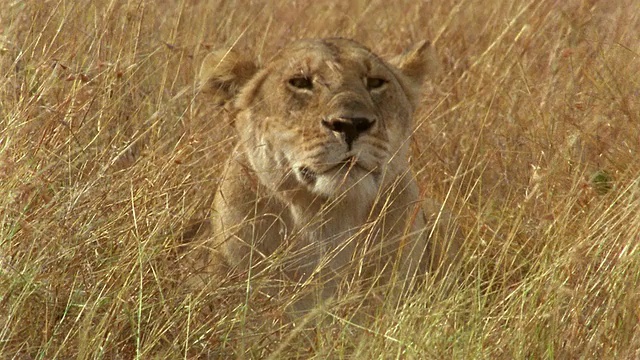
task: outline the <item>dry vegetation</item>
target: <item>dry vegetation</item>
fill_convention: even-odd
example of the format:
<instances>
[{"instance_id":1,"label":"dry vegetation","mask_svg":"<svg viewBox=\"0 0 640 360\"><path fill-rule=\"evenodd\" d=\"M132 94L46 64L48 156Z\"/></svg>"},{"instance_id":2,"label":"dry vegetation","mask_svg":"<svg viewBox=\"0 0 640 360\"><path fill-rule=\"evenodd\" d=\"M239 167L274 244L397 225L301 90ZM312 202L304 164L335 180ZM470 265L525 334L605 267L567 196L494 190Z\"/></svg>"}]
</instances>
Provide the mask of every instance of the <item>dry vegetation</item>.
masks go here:
<instances>
[{"instance_id":1,"label":"dry vegetation","mask_svg":"<svg viewBox=\"0 0 640 360\"><path fill-rule=\"evenodd\" d=\"M0 5L0 233L0 357L25 359L152 358L486 358L497 359L640 358L640 38L640 14L636 0L502 1L400 1L391 6L385 1L324 2L147 0L5 1ZM393 55L420 38L433 39L442 62L441 75L429 82L417 120L412 162L424 192L451 205L467 232L464 274L457 289L446 295L436 285L418 293L401 309L380 309L379 320L364 330L339 319L312 330L282 322L278 302L245 291L232 282L214 291L189 291L184 285L190 256L206 243L182 240L197 220L206 218L222 161L234 143L233 130L215 115L220 111L195 93L195 75L204 55L213 48L236 46L264 59L291 39L328 36L353 37L381 54Z\"/></svg>"}]
</instances>

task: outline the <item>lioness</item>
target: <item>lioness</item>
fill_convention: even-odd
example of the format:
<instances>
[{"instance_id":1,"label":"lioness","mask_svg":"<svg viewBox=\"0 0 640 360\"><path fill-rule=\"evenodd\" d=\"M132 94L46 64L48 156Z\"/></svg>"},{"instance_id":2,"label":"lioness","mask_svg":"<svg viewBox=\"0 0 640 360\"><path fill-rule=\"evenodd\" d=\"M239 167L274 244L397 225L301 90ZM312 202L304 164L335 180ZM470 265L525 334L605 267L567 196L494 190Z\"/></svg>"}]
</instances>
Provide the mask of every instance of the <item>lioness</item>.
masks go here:
<instances>
[{"instance_id":1,"label":"lioness","mask_svg":"<svg viewBox=\"0 0 640 360\"><path fill-rule=\"evenodd\" d=\"M355 41L339 38L295 41L284 48L270 61L261 67L233 50L212 53L205 59L200 75L201 84L216 102L224 105L238 133L239 140L229 159L214 200L213 211L213 247L225 262L237 271L255 272L274 268L301 287L311 287L313 296L302 296L295 304L298 309L307 310L319 301L338 295L341 289L353 289L356 284L392 284L397 295L407 288L414 277L450 265L458 245L447 242L448 219L437 204L420 198L418 187L408 165L409 141L413 131L412 115L420 100L420 88L433 60L429 42L420 42L409 51L387 62Z\"/></svg>"}]
</instances>

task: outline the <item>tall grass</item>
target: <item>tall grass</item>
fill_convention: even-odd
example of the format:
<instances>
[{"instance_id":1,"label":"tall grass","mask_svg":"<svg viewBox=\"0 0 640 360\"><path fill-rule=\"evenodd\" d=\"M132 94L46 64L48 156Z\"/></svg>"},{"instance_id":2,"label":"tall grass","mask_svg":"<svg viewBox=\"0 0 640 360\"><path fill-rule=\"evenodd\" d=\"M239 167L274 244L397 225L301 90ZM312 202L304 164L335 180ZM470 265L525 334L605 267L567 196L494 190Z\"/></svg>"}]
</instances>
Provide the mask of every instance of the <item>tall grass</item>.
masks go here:
<instances>
[{"instance_id":1,"label":"tall grass","mask_svg":"<svg viewBox=\"0 0 640 360\"><path fill-rule=\"evenodd\" d=\"M640 358L640 38L640 12L635 0L504 1L413 1L291 2L216 1L30 0L0 3L0 241L0 357L28 359L207 358L518 358ZM224 158L234 143L234 131L211 103L195 92L195 79L200 62L210 49L235 46L264 61L284 43L298 38L340 36L355 38L382 55L393 55L424 37L433 40L443 66L428 84L416 121L412 165L425 194L448 203L466 232L464 272L456 290L444 293L435 285L413 295L401 309L380 309L377 321L365 330L342 320L338 312L334 323L313 331L283 322L279 300L246 289L230 280L211 289L187 287L196 258L206 256L206 242L189 235L206 218Z\"/></svg>"}]
</instances>

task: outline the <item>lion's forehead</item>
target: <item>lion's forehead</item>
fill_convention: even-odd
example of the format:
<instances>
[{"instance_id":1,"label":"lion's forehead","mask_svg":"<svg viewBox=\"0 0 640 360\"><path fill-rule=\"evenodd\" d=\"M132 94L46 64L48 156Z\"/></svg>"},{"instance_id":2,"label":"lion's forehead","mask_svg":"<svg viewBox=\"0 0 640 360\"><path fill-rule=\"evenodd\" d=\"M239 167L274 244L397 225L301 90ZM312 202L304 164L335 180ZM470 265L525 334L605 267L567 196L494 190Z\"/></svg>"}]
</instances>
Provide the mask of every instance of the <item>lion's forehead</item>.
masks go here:
<instances>
[{"instance_id":1,"label":"lion's forehead","mask_svg":"<svg viewBox=\"0 0 640 360\"><path fill-rule=\"evenodd\" d=\"M291 73L287 75L321 72L338 76L356 75L361 76L374 71L386 71L385 63L368 49L361 45L352 41L343 39L327 39L325 40L302 40L295 42L284 48L274 60L278 67L282 64Z\"/></svg>"},{"instance_id":2,"label":"lion's forehead","mask_svg":"<svg viewBox=\"0 0 640 360\"><path fill-rule=\"evenodd\" d=\"M358 43L350 40L335 38L337 39L324 39L302 40L293 42L283 48L282 53L285 54L288 52L297 52L301 51L306 52L315 52L326 56L339 57L344 57L355 56L366 57L375 56L369 49Z\"/></svg>"}]
</instances>

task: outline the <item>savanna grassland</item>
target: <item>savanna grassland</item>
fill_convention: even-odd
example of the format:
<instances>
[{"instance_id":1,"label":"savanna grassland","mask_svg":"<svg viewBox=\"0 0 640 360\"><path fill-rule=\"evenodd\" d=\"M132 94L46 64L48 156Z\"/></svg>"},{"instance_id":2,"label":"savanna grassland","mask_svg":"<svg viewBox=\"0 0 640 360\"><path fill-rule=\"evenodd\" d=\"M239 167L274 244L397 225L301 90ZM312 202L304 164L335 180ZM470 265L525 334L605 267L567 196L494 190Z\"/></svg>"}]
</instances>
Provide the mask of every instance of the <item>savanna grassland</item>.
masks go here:
<instances>
[{"instance_id":1,"label":"savanna grassland","mask_svg":"<svg viewBox=\"0 0 640 360\"><path fill-rule=\"evenodd\" d=\"M447 359L640 359L640 8L636 0L500 1L320 1L74 0L8 0L0 5L0 359L262 358ZM314 330L283 321L280 303L232 282L198 290L186 286L193 259L201 256L208 243L196 234L201 221L207 218L224 160L235 140L233 128L196 88L201 59L211 50L235 47L265 61L282 45L296 38L338 36L354 38L384 56L393 56L420 39L433 41L441 64L427 84L416 120L411 163L424 193L448 204L466 234L462 273L453 292L433 285L414 294L402 308L380 310L377 321L364 329L339 318Z\"/></svg>"}]
</instances>

